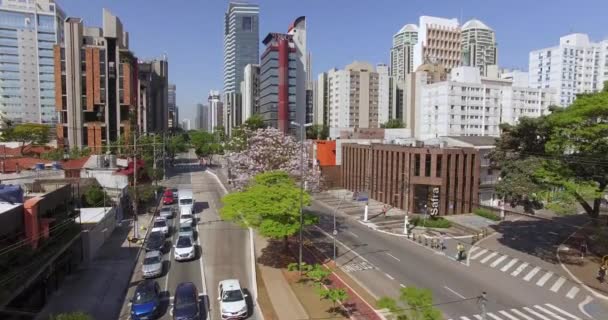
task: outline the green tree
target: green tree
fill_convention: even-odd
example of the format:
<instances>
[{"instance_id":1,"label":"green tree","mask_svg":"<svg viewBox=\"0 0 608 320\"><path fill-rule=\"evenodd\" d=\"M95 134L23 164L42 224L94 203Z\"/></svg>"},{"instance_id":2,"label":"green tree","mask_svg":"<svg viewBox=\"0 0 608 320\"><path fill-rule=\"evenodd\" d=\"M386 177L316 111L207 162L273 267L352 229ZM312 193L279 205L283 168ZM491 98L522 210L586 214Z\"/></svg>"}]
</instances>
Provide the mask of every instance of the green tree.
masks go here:
<instances>
[{"instance_id":1,"label":"green tree","mask_svg":"<svg viewBox=\"0 0 608 320\"><path fill-rule=\"evenodd\" d=\"M243 126L249 130L254 131L258 129L262 129L267 127L262 117L258 114L254 114L246 120Z\"/></svg>"},{"instance_id":2,"label":"green tree","mask_svg":"<svg viewBox=\"0 0 608 320\"><path fill-rule=\"evenodd\" d=\"M63 149L59 148L58 148L42 154L41 153L41 158L44 159L56 161L60 161L64 159L64 153Z\"/></svg>"},{"instance_id":3,"label":"green tree","mask_svg":"<svg viewBox=\"0 0 608 320\"><path fill-rule=\"evenodd\" d=\"M49 137L50 127L46 125L42 124L30 123L25 123L12 126L6 129L1 138L5 141L15 141L21 143L21 148L20 152L23 154L25 146L29 144L45 144L49 142Z\"/></svg>"},{"instance_id":4,"label":"green tree","mask_svg":"<svg viewBox=\"0 0 608 320\"><path fill-rule=\"evenodd\" d=\"M516 205L520 200L537 202L543 201L547 207L575 214L574 206L578 203L592 219L599 217L600 203L608 185L608 131L608 92L605 88L603 92L578 95L573 104L566 108L552 107L549 115L534 119L522 118L516 126L502 126L503 132L495 150L491 153L491 158L500 169L502 178L497 187L498 192Z\"/></svg>"},{"instance_id":5,"label":"green tree","mask_svg":"<svg viewBox=\"0 0 608 320\"><path fill-rule=\"evenodd\" d=\"M218 137L211 133L203 131L195 131L190 134L190 141L192 146L195 150L198 157L208 158L211 165L213 158L214 154L222 154L222 145L217 141Z\"/></svg>"},{"instance_id":6,"label":"green tree","mask_svg":"<svg viewBox=\"0 0 608 320\"><path fill-rule=\"evenodd\" d=\"M174 159L178 152L179 153L186 152L188 149L186 138L184 134L178 133L180 134L173 135L167 138L166 143L166 148L167 154L169 158Z\"/></svg>"},{"instance_id":7,"label":"green tree","mask_svg":"<svg viewBox=\"0 0 608 320\"><path fill-rule=\"evenodd\" d=\"M51 320L93 320L93 317L85 313L81 312L73 312L71 313L65 313L54 316L51 316Z\"/></svg>"},{"instance_id":8,"label":"green tree","mask_svg":"<svg viewBox=\"0 0 608 320\"><path fill-rule=\"evenodd\" d=\"M319 288L319 294L322 300L328 300L332 302L333 306L330 312L335 313L339 313L340 307L336 307L336 305L348 300L349 297L345 289L339 288Z\"/></svg>"},{"instance_id":9,"label":"green tree","mask_svg":"<svg viewBox=\"0 0 608 320\"><path fill-rule=\"evenodd\" d=\"M226 131L225 127L220 125L221 126L216 126L214 130L214 134L216 137L216 141L220 142L218 143L223 143L227 141L226 132Z\"/></svg>"},{"instance_id":10,"label":"green tree","mask_svg":"<svg viewBox=\"0 0 608 320\"><path fill-rule=\"evenodd\" d=\"M381 123L381 128L388 128L386 129L395 128L404 128L405 126L403 122L399 119L389 119L386 123L382 124Z\"/></svg>"},{"instance_id":11,"label":"green tree","mask_svg":"<svg viewBox=\"0 0 608 320\"><path fill-rule=\"evenodd\" d=\"M275 239L283 239L287 250L289 237L297 233L300 228L300 190L295 184L294 180L289 177L287 173L279 171L272 171L256 175L252 183L239 192L228 194L222 200L224 205L220 210L221 219L235 222L242 226L248 226L254 228L263 236ZM311 225L317 221L316 217L309 214L304 214L304 226ZM310 205L311 199L310 194L304 193L304 206Z\"/></svg>"},{"instance_id":12,"label":"green tree","mask_svg":"<svg viewBox=\"0 0 608 320\"><path fill-rule=\"evenodd\" d=\"M388 297L381 297L377 303L377 307L381 309L387 309L399 320L442 320L442 313L435 307L433 305L433 301L432 292L428 289L413 287L400 288L400 294L398 300Z\"/></svg>"},{"instance_id":13,"label":"green tree","mask_svg":"<svg viewBox=\"0 0 608 320\"><path fill-rule=\"evenodd\" d=\"M84 200L86 207L98 207L103 206L104 196L107 202L110 200L105 193L105 192L100 186L96 185L90 185L84 193Z\"/></svg>"},{"instance_id":14,"label":"green tree","mask_svg":"<svg viewBox=\"0 0 608 320\"><path fill-rule=\"evenodd\" d=\"M314 124L306 129L306 135L307 139L309 139L326 140L329 136L329 127L322 125L318 124Z\"/></svg>"}]
</instances>

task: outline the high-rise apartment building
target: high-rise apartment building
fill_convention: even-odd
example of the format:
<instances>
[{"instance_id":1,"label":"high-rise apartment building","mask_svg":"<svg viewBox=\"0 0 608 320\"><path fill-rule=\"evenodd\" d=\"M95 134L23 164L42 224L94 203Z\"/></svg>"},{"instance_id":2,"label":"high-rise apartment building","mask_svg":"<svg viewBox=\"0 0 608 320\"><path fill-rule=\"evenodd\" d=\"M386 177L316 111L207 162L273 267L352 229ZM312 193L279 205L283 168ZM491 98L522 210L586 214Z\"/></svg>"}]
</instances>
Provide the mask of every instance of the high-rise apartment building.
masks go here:
<instances>
[{"instance_id":1,"label":"high-rise apartment building","mask_svg":"<svg viewBox=\"0 0 608 320\"><path fill-rule=\"evenodd\" d=\"M210 131L209 128L209 107L200 103L196 105L196 121L195 125L196 129L204 131Z\"/></svg>"},{"instance_id":2,"label":"high-rise apartment building","mask_svg":"<svg viewBox=\"0 0 608 320\"><path fill-rule=\"evenodd\" d=\"M444 136L500 136L499 124L504 123L516 124L521 117L536 117L547 114L555 99L554 90L515 86L512 80L506 79L482 77L477 67L458 67L451 70L449 80L436 82L428 77L433 77L432 73L421 71L412 75L416 84L416 89L414 93L408 93L416 99L413 105L414 110L410 110L412 135L418 139L422 140Z\"/></svg>"},{"instance_id":3,"label":"high-rise apartment building","mask_svg":"<svg viewBox=\"0 0 608 320\"><path fill-rule=\"evenodd\" d=\"M389 73L389 67L384 64L377 64L376 69L378 76L378 122L380 125L386 123L390 118L390 85L391 83Z\"/></svg>"},{"instance_id":4,"label":"high-rise apartment building","mask_svg":"<svg viewBox=\"0 0 608 320\"><path fill-rule=\"evenodd\" d=\"M211 90L208 96L208 104L209 110L208 108L209 113L208 120L208 132L214 133L217 127L224 126L224 113L223 109L224 107L220 95L219 91Z\"/></svg>"},{"instance_id":5,"label":"high-rise apartment building","mask_svg":"<svg viewBox=\"0 0 608 320\"><path fill-rule=\"evenodd\" d=\"M318 125L329 126L329 99L328 80L328 76L326 72L322 72L324 73L319 74L315 83L314 97L315 99L314 110L313 112L314 116L313 123Z\"/></svg>"},{"instance_id":6,"label":"high-rise apartment building","mask_svg":"<svg viewBox=\"0 0 608 320\"><path fill-rule=\"evenodd\" d=\"M323 99L327 104L324 108L328 109L328 121L327 123L330 128L375 128L379 127L378 115L379 87L379 75L371 64L356 61L341 70L334 69L330 70L324 75L319 77L319 96L327 96L327 100ZM327 84L320 84L324 79ZM327 89L327 92L321 91Z\"/></svg>"},{"instance_id":7,"label":"high-rise apartment building","mask_svg":"<svg viewBox=\"0 0 608 320\"><path fill-rule=\"evenodd\" d=\"M169 99L168 94L168 59L164 56L160 58L142 61L139 61L138 66L139 90L139 109L137 113L138 117L138 125L140 132L145 133L162 132L167 130L169 125L169 110L168 103Z\"/></svg>"},{"instance_id":8,"label":"high-rise apartment building","mask_svg":"<svg viewBox=\"0 0 608 320\"><path fill-rule=\"evenodd\" d=\"M590 41L588 35L579 33L562 36L557 46L532 51L529 55L529 75L530 85L537 88L551 88L556 90L558 96L557 103L562 106L569 106L575 99L577 94L594 92L602 90L604 83L608 78L608 39L595 43Z\"/></svg>"},{"instance_id":9,"label":"high-rise apartment building","mask_svg":"<svg viewBox=\"0 0 608 320\"><path fill-rule=\"evenodd\" d=\"M406 74L413 72L414 57L413 50L418 38L418 27L413 24L406 24L393 36L391 52L390 53L390 75L394 78L400 80L404 80Z\"/></svg>"},{"instance_id":10,"label":"high-rise apartment building","mask_svg":"<svg viewBox=\"0 0 608 320\"><path fill-rule=\"evenodd\" d=\"M266 48L261 58L260 75L260 113L267 125L277 128L286 134L290 128L290 122L304 124L306 117L307 102L306 89L306 83L308 78L306 74L307 66L306 51L306 21L304 16L298 18L290 25L287 34L279 33L270 33L264 38L263 42Z\"/></svg>"},{"instance_id":11,"label":"high-rise apartment building","mask_svg":"<svg viewBox=\"0 0 608 320\"><path fill-rule=\"evenodd\" d=\"M169 84L168 89L168 113L167 122L168 128L173 128L177 127L179 117L178 114L178 108L176 102L176 85L174 84Z\"/></svg>"},{"instance_id":12,"label":"high-rise apartment building","mask_svg":"<svg viewBox=\"0 0 608 320\"><path fill-rule=\"evenodd\" d=\"M191 123L190 119L183 119L181 123L181 128L186 131L191 130Z\"/></svg>"},{"instance_id":13,"label":"high-rise apartment building","mask_svg":"<svg viewBox=\"0 0 608 320\"><path fill-rule=\"evenodd\" d=\"M16 122L27 122L51 124L56 123L58 119L55 107L55 79L54 74L56 66L53 57L53 46L62 42L64 35L63 31L65 15L59 6L52 0L0 0L0 113L3 118Z\"/></svg>"},{"instance_id":14,"label":"high-rise apartment building","mask_svg":"<svg viewBox=\"0 0 608 320\"><path fill-rule=\"evenodd\" d=\"M477 67L480 69L481 75L488 76L488 66L493 65L497 65L497 46L495 33L493 29L492 29L482 22L476 19L472 19L463 24L461 33L462 41L462 59L463 65L468 66Z\"/></svg>"},{"instance_id":15,"label":"high-rise apartment building","mask_svg":"<svg viewBox=\"0 0 608 320\"><path fill-rule=\"evenodd\" d=\"M96 151L100 151L103 144L116 141L121 137L128 139L133 130L132 123L137 123L133 116L137 117L139 88L137 68L137 59L129 49L129 40L128 33L124 31L121 21L104 8L103 13L103 28L85 27L81 18L67 18L64 23L65 39L63 45L54 45L55 75L55 98L56 110L59 114L59 121L57 125L58 144L70 147L89 147Z\"/></svg>"},{"instance_id":16,"label":"high-rise apartment building","mask_svg":"<svg viewBox=\"0 0 608 320\"><path fill-rule=\"evenodd\" d=\"M254 114L258 113L259 105L259 86L260 66L257 64L248 64L244 70L244 78L240 85L240 89L242 97L242 121L244 122Z\"/></svg>"},{"instance_id":17,"label":"high-rise apartment building","mask_svg":"<svg viewBox=\"0 0 608 320\"><path fill-rule=\"evenodd\" d=\"M439 63L450 69L461 65L461 30L457 19L450 19L426 16L420 16L419 21L417 42L414 48L414 63L413 70L417 69L419 66L428 62Z\"/></svg>"}]
</instances>

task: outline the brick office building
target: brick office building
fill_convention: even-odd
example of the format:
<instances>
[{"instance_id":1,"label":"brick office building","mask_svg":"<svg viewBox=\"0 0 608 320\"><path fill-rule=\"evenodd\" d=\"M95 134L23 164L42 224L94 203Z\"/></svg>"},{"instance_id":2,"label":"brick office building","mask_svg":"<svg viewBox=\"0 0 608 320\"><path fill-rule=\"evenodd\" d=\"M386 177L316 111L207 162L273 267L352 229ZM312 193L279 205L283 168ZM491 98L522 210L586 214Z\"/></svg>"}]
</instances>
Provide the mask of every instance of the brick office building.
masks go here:
<instances>
[{"instance_id":1,"label":"brick office building","mask_svg":"<svg viewBox=\"0 0 608 320\"><path fill-rule=\"evenodd\" d=\"M353 144L342 144L342 185L347 189L358 192L369 192L370 198L398 207L412 213L427 213L431 215L449 215L465 213L469 213L477 206L478 200L480 166L481 160L478 151L472 148L415 147L396 145L374 144L369 145Z\"/></svg>"}]
</instances>

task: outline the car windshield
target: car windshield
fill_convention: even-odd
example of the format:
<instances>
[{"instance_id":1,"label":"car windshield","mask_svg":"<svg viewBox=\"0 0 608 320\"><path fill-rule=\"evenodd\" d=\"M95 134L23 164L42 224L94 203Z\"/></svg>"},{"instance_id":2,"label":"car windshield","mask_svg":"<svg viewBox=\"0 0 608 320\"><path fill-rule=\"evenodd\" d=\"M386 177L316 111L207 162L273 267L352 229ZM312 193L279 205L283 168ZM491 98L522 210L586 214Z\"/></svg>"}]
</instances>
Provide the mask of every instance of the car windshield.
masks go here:
<instances>
[{"instance_id":1,"label":"car windshield","mask_svg":"<svg viewBox=\"0 0 608 320\"><path fill-rule=\"evenodd\" d=\"M157 264L161 262L160 257L158 256L152 256L154 257L149 257L145 258L143 263L144 265L153 264Z\"/></svg>"},{"instance_id":2,"label":"car windshield","mask_svg":"<svg viewBox=\"0 0 608 320\"><path fill-rule=\"evenodd\" d=\"M196 308L197 300L195 296L191 294L182 294L176 299L175 304L175 309L178 311L188 311L192 310Z\"/></svg>"},{"instance_id":3,"label":"car windshield","mask_svg":"<svg viewBox=\"0 0 608 320\"><path fill-rule=\"evenodd\" d=\"M161 228L166 227L166 222L161 220L157 221L155 221L154 226L154 228Z\"/></svg>"},{"instance_id":4,"label":"car windshield","mask_svg":"<svg viewBox=\"0 0 608 320\"><path fill-rule=\"evenodd\" d=\"M141 304L149 302L155 299L155 295L152 289L144 289L142 290L136 291L133 301L134 304Z\"/></svg>"},{"instance_id":5,"label":"car windshield","mask_svg":"<svg viewBox=\"0 0 608 320\"><path fill-rule=\"evenodd\" d=\"M192 227L188 226L184 226L180 228L180 232L192 232Z\"/></svg>"},{"instance_id":6,"label":"car windshield","mask_svg":"<svg viewBox=\"0 0 608 320\"><path fill-rule=\"evenodd\" d=\"M177 242L176 247L179 248L184 248L191 247L192 245L191 241L189 237L180 237Z\"/></svg>"},{"instance_id":7,"label":"car windshield","mask_svg":"<svg viewBox=\"0 0 608 320\"><path fill-rule=\"evenodd\" d=\"M183 219L192 219L192 215L188 214L182 214L181 217Z\"/></svg>"},{"instance_id":8,"label":"car windshield","mask_svg":"<svg viewBox=\"0 0 608 320\"><path fill-rule=\"evenodd\" d=\"M158 242L162 241L162 233L158 231L150 233L149 240L151 242Z\"/></svg>"},{"instance_id":9,"label":"car windshield","mask_svg":"<svg viewBox=\"0 0 608 320\"><path fill-rule=\"evenodd\" d=\"M188 205L192 204L192 199L181 199L180 201L180 205Z\"/></svg>"},{"instance_id":10,"label":"car windshield","mask_svg":"<svg viewBox=\"0 0 608 320\"><path fill-rule=\"evenodd\" d=\"M243 300L243 296L240 290L229 290L231 291L226 291L223 293L222 300L225 302L234 302Z\"/></svg>"}]
</instances>

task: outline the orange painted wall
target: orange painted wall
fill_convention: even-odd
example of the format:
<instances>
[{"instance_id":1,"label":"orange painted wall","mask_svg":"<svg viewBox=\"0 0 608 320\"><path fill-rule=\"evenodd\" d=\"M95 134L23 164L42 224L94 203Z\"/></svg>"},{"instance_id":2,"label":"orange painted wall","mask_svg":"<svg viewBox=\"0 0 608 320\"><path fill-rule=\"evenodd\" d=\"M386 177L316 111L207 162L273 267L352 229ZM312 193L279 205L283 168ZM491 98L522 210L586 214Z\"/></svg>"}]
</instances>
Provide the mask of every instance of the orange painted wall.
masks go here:
<instances>
[{"instance_id":1,"label":"orange painted wall","mask_svg":"<svg viewBox=\"0 0 608 320\"><path fill-rule=\"evenodd\" d=\"M324 140L316 140L317 152L317 158L320 166L336 166L336 141Z\"/></svg>"},{"instance_id":2,"label":"orange painted wall","mask_svg":"<svg viewBox=\"0 0 608 320\"><path fill-rule=\"evenodd\" d=\"M37 197L29 199L24 202L24 216L25 232L29 243L34 250L38 247L38 242L40 231L38 217L38 202L43 198Z\"/></svg>"}]
</instances>

